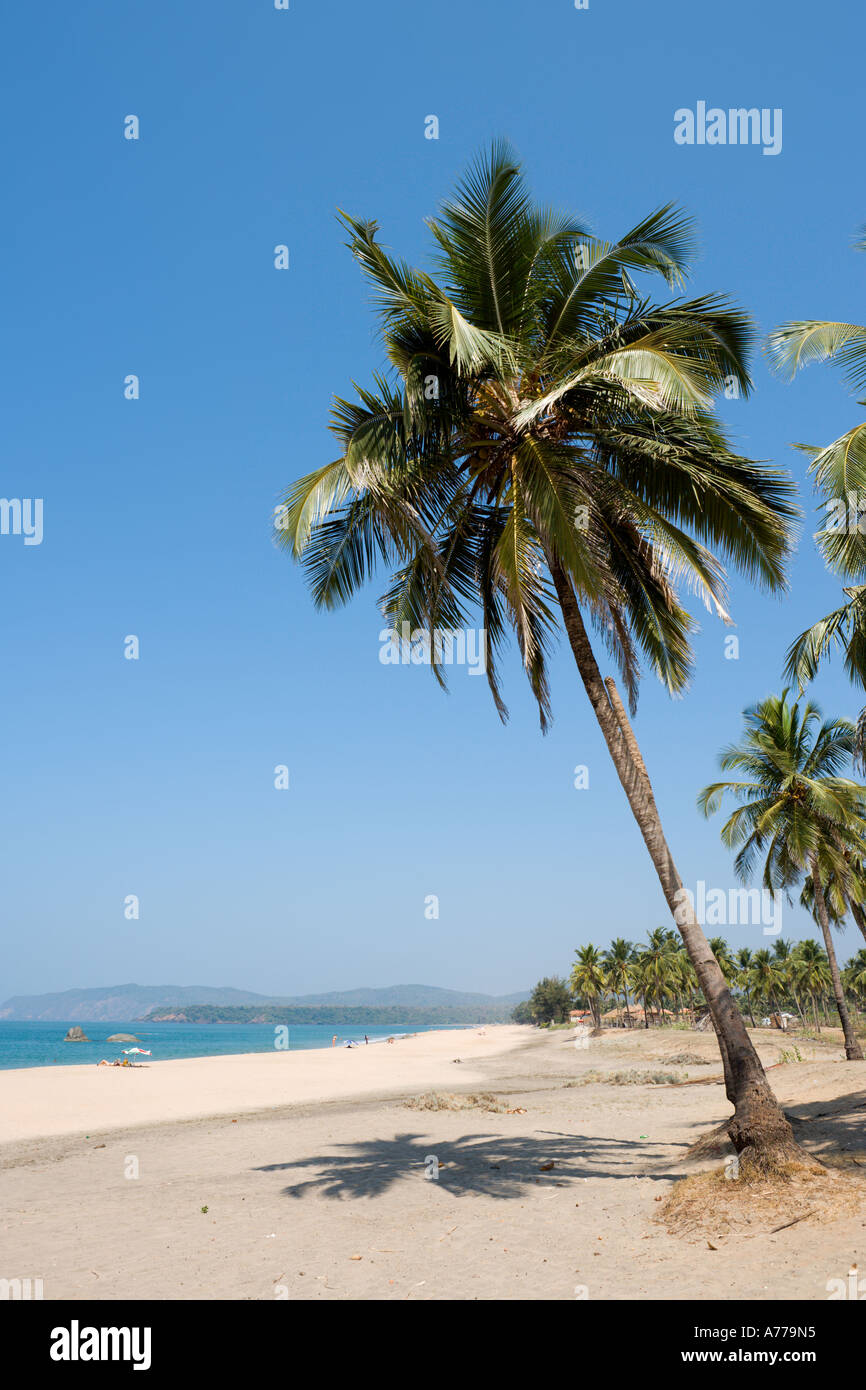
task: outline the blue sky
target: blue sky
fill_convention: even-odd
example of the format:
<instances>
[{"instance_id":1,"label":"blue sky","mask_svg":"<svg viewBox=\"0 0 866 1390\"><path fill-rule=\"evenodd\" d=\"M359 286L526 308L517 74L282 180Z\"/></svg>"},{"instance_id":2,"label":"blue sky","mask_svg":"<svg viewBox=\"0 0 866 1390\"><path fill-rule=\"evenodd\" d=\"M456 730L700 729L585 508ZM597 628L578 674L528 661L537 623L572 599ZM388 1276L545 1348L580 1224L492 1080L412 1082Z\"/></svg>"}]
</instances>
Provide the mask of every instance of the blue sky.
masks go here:
<instances>
[{"instance_id":1,"label":"blue sky","mask_svg":"<svg viewBox=\"0 0 866 1390\"><path fill-rule=\"evenodd\" d=\"M364 285L335 221L335 207L380 220L383 239L413 261L427 254L424 220L473 156L495 135L511 139L539 198L582 213L599 235L614 237L662 202L678 200L699 219L703 249L691 289L731 293L766 330L787 317L865 317L866 258L849 248L866 215L860 61L865 24L848 5L734 1L708 10L689 0L594 0L581 12L567 0L348 4L293 0L285 13L266 0L155 0L139 5L49 1L8 15L0 99L5 130L3 496L44 498L43 544L0 536L3 654L2 995L125 981L219 984L289 994L409 981L505 993L568 967L576 945L621 934L635 940L667 919L664 902L569 657L554 661L555 728L543 739L515 657L506 664L510 725L500 726L483 681L456 670L446 697L423 669L380 665L375 583L344 612L316 614L297 570L270 543L270 515L286 484L334 455L326 428L330 397L382 365ZM734 885L729 858L693 805L747 704L779 687L783 652L794 634L837 603L839 588L815 554L809 517L784 601L732 584L740 660L724 660L725 629L703 612L694 687L676 704L646 681L636 724L675 856L686 884ZM740 449L804 474L790 440L829 441L859 417L836 372L813 368L790 386L773 379L759 356L754 397L722 404ZM674 111L697 104L783 109L783 151L674 144ZM827 712L852 714L859 704L836 667L814 689ZM809 919L795 909L784 917L785 936L814 934ZM758 927L729 929L733 944L766 945ZM289 245L291 269L274 270L273 246ZM140 400L123 399L127 373L141 377ZM140 637L140 661L123 659L125 635ZM291 789L274 790L273 768L288 764ZM575 764L590 767L590 789L573 789ZM126 115L140 117L140 140L122 138ZM126 895L140 897L140 920L124 920ZM440 897L439 920L424 919L427 894ZM424 139L427 115L439 116L440 139Z\"/></svg>"}]
</instances>

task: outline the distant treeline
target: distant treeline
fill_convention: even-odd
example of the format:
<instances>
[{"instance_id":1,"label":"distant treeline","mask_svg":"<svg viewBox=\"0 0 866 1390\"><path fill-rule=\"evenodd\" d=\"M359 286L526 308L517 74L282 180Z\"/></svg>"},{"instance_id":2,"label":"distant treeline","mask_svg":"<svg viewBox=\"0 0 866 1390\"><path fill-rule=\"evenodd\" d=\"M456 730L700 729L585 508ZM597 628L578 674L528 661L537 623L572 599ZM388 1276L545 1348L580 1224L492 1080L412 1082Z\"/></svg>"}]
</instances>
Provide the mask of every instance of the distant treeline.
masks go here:
<instances>
[{"instance_id":1,"label":"distant treeline","mask_svg":"<svg viewBox=\"0 0 866 1390\"><path fill-rule=\"evenodd\" d=\"M410 1008L398 1006L226 1006L204 1005L157 1008L138 1020L150 1022L167 1021L209 1024L327 1024L361 1026L464 1024L506 1022L510 1019L511 1005Z\"/></svg>"}]
</instances>

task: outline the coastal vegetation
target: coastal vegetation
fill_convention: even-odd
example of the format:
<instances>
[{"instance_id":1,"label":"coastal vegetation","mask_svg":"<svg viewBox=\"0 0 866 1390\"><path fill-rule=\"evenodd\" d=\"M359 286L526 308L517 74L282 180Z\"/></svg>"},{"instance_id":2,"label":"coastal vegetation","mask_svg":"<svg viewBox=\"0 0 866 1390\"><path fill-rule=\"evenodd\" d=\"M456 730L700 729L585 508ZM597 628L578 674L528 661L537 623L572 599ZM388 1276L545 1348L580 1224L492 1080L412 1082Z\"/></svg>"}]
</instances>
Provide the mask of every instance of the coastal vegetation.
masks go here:
<instances>
[{"instance_id":1,"label":"coastal vegetation","mask_svg":"<svg viewBox=\"0 0 866 1390\"><path fill-rule=\"evenodd\" d=\"M593 946L578 949L569 984L558 976L539 981L529 999L512 1010L512 1021L550 1026L567 1021L572 1012L587 1015L587 1022L597 1022L606 1027L693 1027L709 1013L693 965L677 933L661 926L650 933L645 944L618 940L615 964L604 962L587 982L583 960L588 949L602 962L610 955ZM829 954L812 938L795 943L778 936L771 947L756 950L746 947L733 951L722 937L713 937L711 943L739 1010L752 1028L774 1020L819 1036L823 1029L840 1026ZM866 948L860 948L838 973L853 1036L866 1037Z\"/></svg>"}]
</instances>

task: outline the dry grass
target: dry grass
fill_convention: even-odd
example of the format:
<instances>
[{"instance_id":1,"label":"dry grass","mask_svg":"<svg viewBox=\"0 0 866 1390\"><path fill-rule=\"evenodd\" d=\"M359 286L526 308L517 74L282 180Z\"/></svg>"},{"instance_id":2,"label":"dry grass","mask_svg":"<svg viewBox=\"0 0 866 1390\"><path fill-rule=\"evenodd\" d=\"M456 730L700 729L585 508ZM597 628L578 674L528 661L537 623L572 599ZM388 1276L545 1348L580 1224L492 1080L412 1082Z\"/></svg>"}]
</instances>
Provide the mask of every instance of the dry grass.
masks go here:
<instances>
[{"instance_id":1,"label":"dry grass","mask_svg":"<svg viewBox=\"0 0 866 1390\"><path fill-rule=\"evenodd\" d=\"M663 1085L680 1083L683 1078L674 1073L659 1071L642 1071L631 1069L625 1071L605 1072L594 1070L588 1071L581 1077L566 1083L566 1088L593 1084L626 1085Z\"/></svg>"},{"instance_id":2,"label":"dry grass","mask_svg":"<svg viewBox=\"0 0 866 1390\"><path fill-rule=\"evenodd\" d=\"M405 1103L406 1108L424 1111L452 1111L479 1110L496 1113L523 1113L511 1109L494 1095L490 1093L482 1093L463 1095L431 1092L409 1098Z\"/></svg>"},{"instance_id":3,"label":"dry grass","mask_svg":"<svg viewBox=\"0 0 866 1390\"><path fill-rule=\"evenodd\" d=\"M674 1235L722 1239L730 1234L767 1235L801 1223L824 1224L860 1213L866 1215L866 1180L835 1169L812 1167L801 1163L790 1163L777 1170L772 1177L744 1175L730 1180L723 1169L682 1178L678 1181L656 1217Z\"/></svg>"}]
</instances>

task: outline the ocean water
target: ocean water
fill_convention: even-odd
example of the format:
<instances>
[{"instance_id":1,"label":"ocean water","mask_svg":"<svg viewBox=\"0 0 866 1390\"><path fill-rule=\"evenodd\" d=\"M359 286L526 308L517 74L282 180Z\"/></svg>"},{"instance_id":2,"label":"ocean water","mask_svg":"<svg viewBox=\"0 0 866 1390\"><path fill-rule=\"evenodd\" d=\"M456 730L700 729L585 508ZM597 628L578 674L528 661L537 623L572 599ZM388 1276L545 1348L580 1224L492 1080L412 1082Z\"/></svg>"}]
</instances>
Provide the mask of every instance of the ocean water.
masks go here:
<instances>
[{"instance_id":1,"label":"ocean water","mask_svg":"<svg viewBox=\"0 0 866 1390\"><path fill-rule=\"evenodd\" d=\"M130 1043L107 1043L106 1038L115 1033L133 1034L141 1041L138 1045L153 1052L151 1057L133 1057L128 1060L147 1064L158 1060L275 1051L275 1026L271 1024L210 1024L104 1022L0 1021L0 1069L94 1063L105 1057L109 1061L123 1057L123 1048L135 1045ZM350 1039L364 1045L364 1033L372 1042L409 1033L432 1031L448 1025L353 1026L322 1024L306 1024L288 1026L288 1051L330 1047L335 1033L340 1046ZM82 1026L89 1042L64 1042L65 1034L77 1022Z\"/></svg>"}]
</instances>

